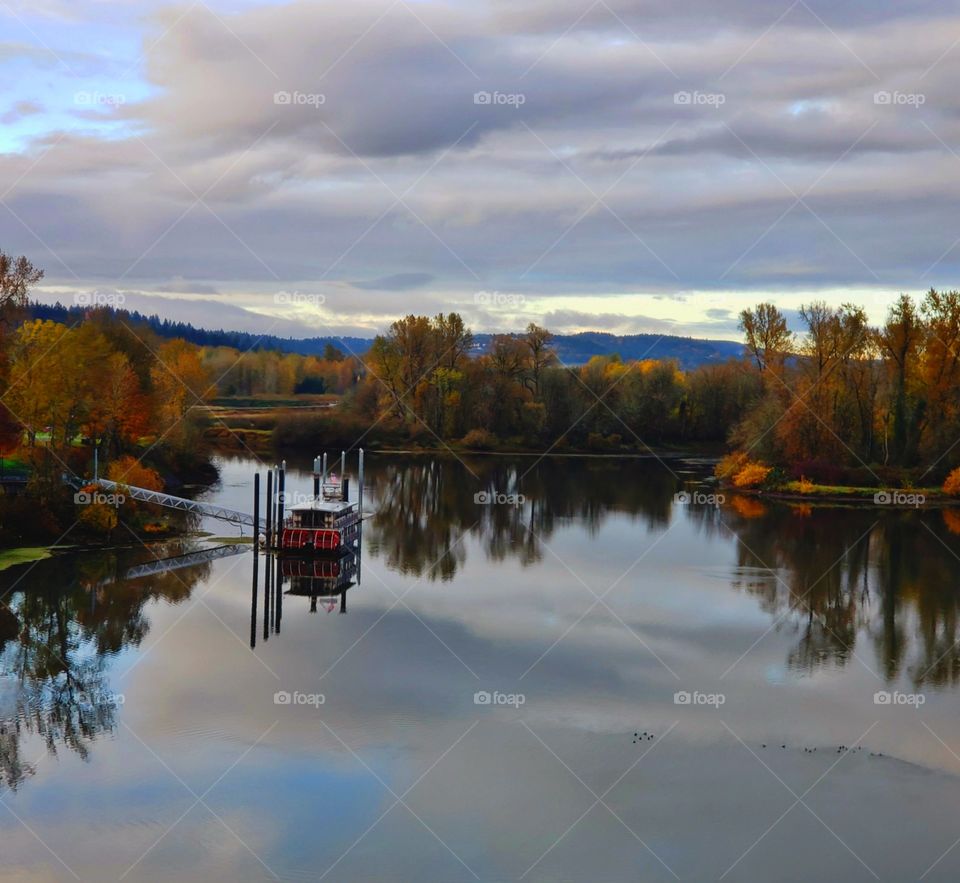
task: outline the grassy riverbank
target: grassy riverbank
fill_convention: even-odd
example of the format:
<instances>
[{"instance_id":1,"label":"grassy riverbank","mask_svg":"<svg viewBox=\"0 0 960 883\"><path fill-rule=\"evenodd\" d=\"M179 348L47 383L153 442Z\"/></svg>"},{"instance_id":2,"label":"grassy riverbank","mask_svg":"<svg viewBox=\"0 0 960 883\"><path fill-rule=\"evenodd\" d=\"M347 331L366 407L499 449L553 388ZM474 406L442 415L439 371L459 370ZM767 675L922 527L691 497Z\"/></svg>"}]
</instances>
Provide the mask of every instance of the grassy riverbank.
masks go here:
<instances>
[{"instance_id":1,"label":"grassy riverbank","mask_svg":"<svg viewBox=\"0 0 960 883\"><path fill-rule=\"evenodd\" d=\"M51 557L53 553L52 547L23 547L11 549L0 550L0 572L14 566L43 560Z\"/></svg>"}]
</instances>

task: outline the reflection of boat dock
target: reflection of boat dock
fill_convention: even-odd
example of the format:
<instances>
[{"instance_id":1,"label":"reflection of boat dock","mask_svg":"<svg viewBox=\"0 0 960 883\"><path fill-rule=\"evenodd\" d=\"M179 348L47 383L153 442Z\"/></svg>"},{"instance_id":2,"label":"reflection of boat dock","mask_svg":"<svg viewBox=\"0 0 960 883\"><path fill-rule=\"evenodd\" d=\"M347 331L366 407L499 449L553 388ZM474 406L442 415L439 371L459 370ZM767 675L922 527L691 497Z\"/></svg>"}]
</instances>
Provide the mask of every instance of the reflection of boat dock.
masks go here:
<instances>
[{"instance_id":1,"label":"reflection of boat dock","mask_svg":"<svg viewBox=\"0 0 960 883\"><path fill-rule=\"evenodd\" d=\"M280 563L281 576L290 580L290 587L285 594L289 596L310 597L310 612L317 612L319 602L323 604L328 612L332 611L339 601L339 613L346 613L346 598L347 590L354 585L355 577L358 581L358 556L351 553L336 560L322 559L315 560L283 558Z\"/></svg>"},{"instance_id":2,"label":"reflection of boat dock","mask_svg":"<svg viewBox=\"0 0 960 883\"><path fill-rule=\"evenodd\" d=\"M347 613L347 593L355 585L360 585L362 532L358 524L355 544L339 556L294 556L269 553L264 556L256 555L254 559L250 628L250 646L255 647L259 630L264 642L272 635L280 633L285 598L290 599L309 598L309 612L314 613L323 608L328 614L336 610L340 613ZM259 573L261 557L265 571L262 587ZM261 587L263 592L262 606L260 602Z\"/></svg>"}]
</instances>

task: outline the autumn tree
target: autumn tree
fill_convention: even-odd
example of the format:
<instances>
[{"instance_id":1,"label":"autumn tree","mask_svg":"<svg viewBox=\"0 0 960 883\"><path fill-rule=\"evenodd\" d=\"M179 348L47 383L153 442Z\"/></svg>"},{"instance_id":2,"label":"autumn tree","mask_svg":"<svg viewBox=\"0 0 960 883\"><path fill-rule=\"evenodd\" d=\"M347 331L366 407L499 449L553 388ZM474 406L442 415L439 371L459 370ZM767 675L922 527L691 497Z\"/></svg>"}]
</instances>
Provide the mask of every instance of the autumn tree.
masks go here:
<instances>
[{"instance_id":1,"label":"autumn tree","mask_svg":"<svg viewBox=\"0 0 960 883\"><path fill-rule=\"evenodd\" d=\"M553 336L548 330L530 322L522 339L529 354L529 372L528 385L535 396L539 396L541 379L544 370L557 362L557 354L551 347Z\"/></svg>"},{"instance_id":2,"label":"autumn tree","mask_svg":"<svg viewBox=\"0 0 960 883\"><path fill-rule=\"evenodd\" d=\"M739 317L739 328L745 334L747 348L756 362L759 370L764 371L771 367L781 367L785 356L790 352L793 336L788 329L786 319L777 307L771 303L765 301L754 308L743 309Z\"/></svg>"},{"instance_id":3,"label":"autumn tree","mask_svg":"<svg viewBox=\"0 0 960 883\"><path fill-rule=\"evenodd\" d=\"M924 339L919 368L920 385L927 402L921 427L929 426L928 438L921 442L930 460L937 460L951 448L960 433L960 291L940 292L930 288L921 304L920 310L924 323Z\"/></svg>"},{"instance_id":4,"label":"autumn tree","mask_svg":"<svg viewBox=\"0 0 960 883\"><path fill-rule=\"evenodd\" d=\"M922 319L909 295L901 294L889 311L887 319L877 336L878 343L886 359L890 386L888 417L884 422L884 439L887 457L892 456L895 463L904 464L911 459L916 440L916 430L923 418L924 404L918 393L918 373L920 349L924 334ZM892 423L892 432L888 432L888 423Z\"/></svg>"},{"instance_id":5,"label":"autumn tree","mask_svg":"<svg viewBox=\"0 0 960 883\"><path fill-rule=\"evenodd\" d=\"M204 405L216 392L210 373L204 368L197 348L181 339L173 339L162 344L157 351L156 360L150 372L156 424L162 436L176 446L184 448L190 444L197 423L191 418L194 408Z\"/></svg>"},{"instance_id":6,"label":"autumn tree","mask_svg":"<svg viewBox=\"0 0 960 883\"><path fill-rule=\"evenodd\" d=\"M12 311L25 307L27 303L30 286L40 281L44 275L44 271L36 268L25 256L13 257L0 250L0 320L6 319Z\"/></svg>"}]
</instances>

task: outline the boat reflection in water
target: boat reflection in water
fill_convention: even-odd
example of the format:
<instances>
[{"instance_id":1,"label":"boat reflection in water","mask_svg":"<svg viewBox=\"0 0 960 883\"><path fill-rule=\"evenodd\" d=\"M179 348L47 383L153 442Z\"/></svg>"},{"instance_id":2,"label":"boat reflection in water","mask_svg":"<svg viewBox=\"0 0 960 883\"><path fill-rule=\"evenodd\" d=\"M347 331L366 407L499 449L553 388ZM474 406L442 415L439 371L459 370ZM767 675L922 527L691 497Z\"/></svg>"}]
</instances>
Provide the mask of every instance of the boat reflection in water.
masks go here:
<instances>
[{"instance_id":1,"label":"boat reflection in water","mask_svg":"<svg viewBox=\"0 0 960 883\"><path fill-rule=\"evenodd\" d=\"M250 647L256 647L258 619L262 624L262 640L267 641L271 634L280 634L284 600L284 596L309 599L309 613L316 613L321 609L328 613L335 610L344 615L347 611L347 591L360 583L360 563L362 531L358 531L356 542L337 557L294 557L269 553L262 555L264 572L263 587L263 605L259 604L261 555L256 556L254 561L252 587Z\"/></svg>"}]
</instances>

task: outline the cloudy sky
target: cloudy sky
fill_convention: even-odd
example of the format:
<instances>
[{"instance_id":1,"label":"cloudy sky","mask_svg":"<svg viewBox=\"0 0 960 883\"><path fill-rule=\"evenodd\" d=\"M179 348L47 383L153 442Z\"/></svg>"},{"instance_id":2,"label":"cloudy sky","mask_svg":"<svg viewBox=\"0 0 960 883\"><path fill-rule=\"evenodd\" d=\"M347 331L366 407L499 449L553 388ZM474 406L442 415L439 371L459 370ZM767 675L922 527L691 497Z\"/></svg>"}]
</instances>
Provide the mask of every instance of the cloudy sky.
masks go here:
<instances>
[{"instance_id":1,"label":"cloudy sky","mask_svg":"<svg viewBox=\"0 0 960 883\"><path fill-rule=\"evenodd\" d=\"M745 305L771 297L788 311L815 297L861 302L878 321L896 293L959 284L960 238L956 208L960 184L960 14L954 4L924 0L496 0L303 2L104 0L3 0L0 4L0 249L28 255L47 270L41 299L109 298L209 326L294 334L373 333L404 313L459 309L477 330L514 330L534 318L556 330L667 331L697 336L736 337L735 313Z\"/></svg>"}]
</instances>

